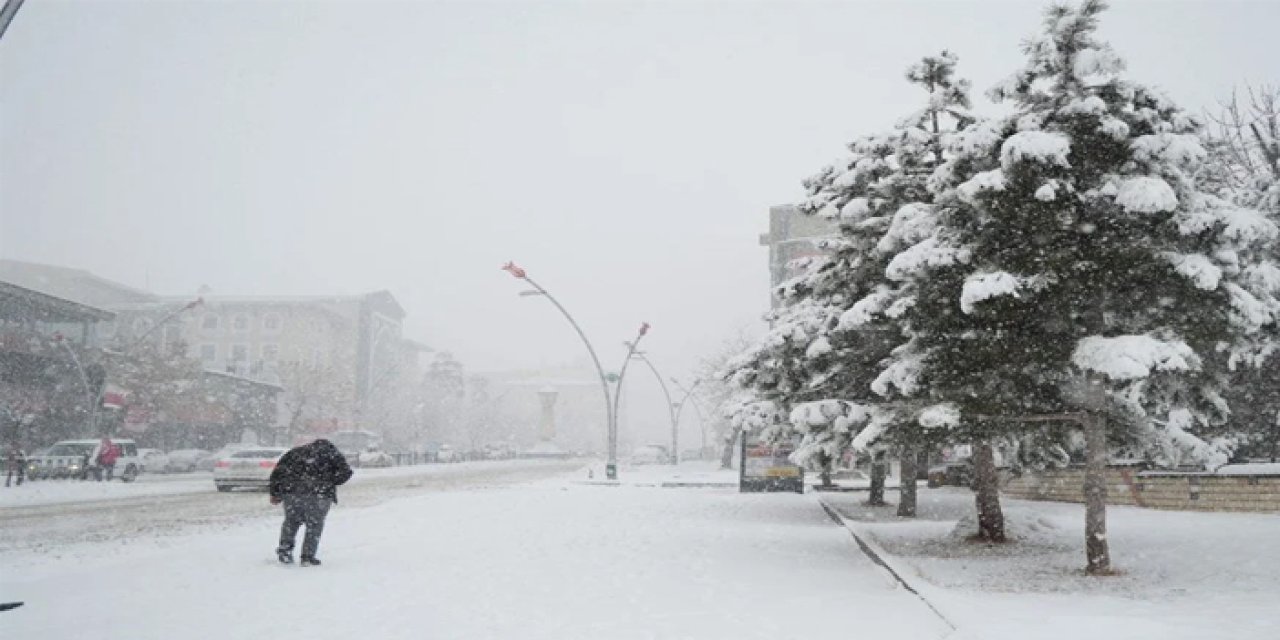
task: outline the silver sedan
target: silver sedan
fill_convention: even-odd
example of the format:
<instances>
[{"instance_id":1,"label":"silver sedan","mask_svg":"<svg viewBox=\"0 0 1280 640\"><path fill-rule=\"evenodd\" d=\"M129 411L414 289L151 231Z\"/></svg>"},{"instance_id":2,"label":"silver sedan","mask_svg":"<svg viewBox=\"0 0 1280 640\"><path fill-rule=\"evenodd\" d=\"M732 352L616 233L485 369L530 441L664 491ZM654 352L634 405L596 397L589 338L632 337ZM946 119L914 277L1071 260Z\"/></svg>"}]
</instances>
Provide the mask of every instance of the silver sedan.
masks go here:
<instances>
[{"instance_id":1,"label":"silver sedan","mask_svg":"<svg viewBox=\"0 0 1280 640\"><path fill-rule=\"evenodd\" d=\"M268 447L254 447L235 452L214 462L213 478L218 491L226 492L238 487L248 487L262 489L268 488L270 476L280 458L288 451L284 448Z\"/></svg>"}]
</instances>

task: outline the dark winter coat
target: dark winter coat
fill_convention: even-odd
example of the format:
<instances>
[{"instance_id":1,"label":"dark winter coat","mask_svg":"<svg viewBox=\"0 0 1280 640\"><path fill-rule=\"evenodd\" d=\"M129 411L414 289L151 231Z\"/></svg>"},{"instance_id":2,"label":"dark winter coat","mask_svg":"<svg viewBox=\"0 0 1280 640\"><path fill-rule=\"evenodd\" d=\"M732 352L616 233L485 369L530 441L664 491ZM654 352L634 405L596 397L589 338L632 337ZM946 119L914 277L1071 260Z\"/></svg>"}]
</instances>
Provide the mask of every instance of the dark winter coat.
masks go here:
<instances>
[{"instance_id":1,"label":"dark winter coat","mask_svg":"<svg viewBox=\"0 0 1280 640\"><path fill-rule=\"evenodd\" d=\"M347 482L353 473L344 456L333 444L326 440L318 440L309 444L296 447L287 452L278 462L270 477L270 495L275 498L283 498L292 495L320 495L337 503L336 486Z\"/></svg>"}]
</instances>

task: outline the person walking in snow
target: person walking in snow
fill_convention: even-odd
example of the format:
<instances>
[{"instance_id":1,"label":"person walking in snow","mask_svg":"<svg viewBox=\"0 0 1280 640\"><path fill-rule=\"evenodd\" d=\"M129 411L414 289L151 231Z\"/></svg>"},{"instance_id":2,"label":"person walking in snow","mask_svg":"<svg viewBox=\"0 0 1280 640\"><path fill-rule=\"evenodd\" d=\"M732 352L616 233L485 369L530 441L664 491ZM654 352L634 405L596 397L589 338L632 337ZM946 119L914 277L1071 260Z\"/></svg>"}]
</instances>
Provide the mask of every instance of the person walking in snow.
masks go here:
<instances>
[{"instance_id":1,"label":"person walking in snow","mask_svg":"<svg viewBox=\"0 0 1280 640\"><path fill-rule=\"evenodd\" d=\"M25 478L25 471L26 463L25 454L16 442L11 444L8 450L6 458L6 463L7 473L5 486L9 487L16 474L17 486L21 486Z\"/></svg>"},{"instance_id":2,"label":"person walking in snow","mask_svg":"<svg viewBox=\"0 0 1280 640\"><path fill-rule=\"evenodd\" d=\"M105 478L108 482L112 480L115 465L120 455L120 448L111 441L109 437L104 436L95 451L94 460L97 466L97 478L99 481L103 480L102 474L105 473Z\"/></svg>"},{"instance_id":3,"label":"person walking in snow","mask_svg":"<svg viewBox=\"0 0 1280 640\"><path fill-rule=\"evenodd\" d=\"M306 527L301 556L301 566L321 565L316 555L327 512L332 504L337 502L336 487L349 480L353 472L342 453L328 440L320 439L308 444L293 448L281 457L271 475L269 485L271 504L284 504L284 516L277 553L278 560L286 565L293 562L293 550L299 528Z\"/></svg>"}]
</instances>

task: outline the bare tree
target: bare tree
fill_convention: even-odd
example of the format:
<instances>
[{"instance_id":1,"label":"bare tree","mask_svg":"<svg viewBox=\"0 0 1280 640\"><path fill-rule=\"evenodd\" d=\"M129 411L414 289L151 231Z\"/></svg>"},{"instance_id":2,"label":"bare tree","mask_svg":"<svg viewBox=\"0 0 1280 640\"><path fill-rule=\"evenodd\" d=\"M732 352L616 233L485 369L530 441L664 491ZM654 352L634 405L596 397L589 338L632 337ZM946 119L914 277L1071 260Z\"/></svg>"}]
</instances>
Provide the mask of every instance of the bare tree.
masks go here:
<instances>
[{"instance_id":1,"label":"bare tree","mask_svg":"<svg viewBox=\"0 0 1280 640\"><path fill-rule=\"evenodd\" d=\"M1208 118L1215 126L1211 149L1218 162L1215 168L1223 172L1210 177L1222 182L1244 204L1251 206L1263 205L1258 199L1280 182L1280 86L1262 85L1257 87L1246 85L1242 99L1240 90L1233 91L1230 100L1222 101L1218 113L1208 113Z\"/></svg>"},{"instance_id":2,"label":"bare tree","mask_svg":"<svg viewBox=\"0 0 1280 640\"><path fill-rule=\"evenodd\" d=\"M290 444L297 435L305 432L309 425L327 421L343 420L350 416L354 400L354 382L349 375L343 375L339 367L332 364L316 364L297 361L289 361L279 365L278 372L283 389L282 403L287 419L282 436L285 444Z\"/></svg>"},{"instance_id":3,"label":"bare tree","mask_svg":"<svg viewBox=\"0 0 1280 640\"><path fill-rule=\"evenodd\" d=\"M700 412L700 417L712 421L713 441L721 443L721 468L731 468L736 444L740 435L726 414L726 410L741 393L740 389L726 379L730 362L752 345L753 341L745 328L740 328L736 334L720 343L712 353L701 360L695 372L696 379L702 381L689 401L700 407L707 407L711 410Z\"/></svg>"}]
</instances>

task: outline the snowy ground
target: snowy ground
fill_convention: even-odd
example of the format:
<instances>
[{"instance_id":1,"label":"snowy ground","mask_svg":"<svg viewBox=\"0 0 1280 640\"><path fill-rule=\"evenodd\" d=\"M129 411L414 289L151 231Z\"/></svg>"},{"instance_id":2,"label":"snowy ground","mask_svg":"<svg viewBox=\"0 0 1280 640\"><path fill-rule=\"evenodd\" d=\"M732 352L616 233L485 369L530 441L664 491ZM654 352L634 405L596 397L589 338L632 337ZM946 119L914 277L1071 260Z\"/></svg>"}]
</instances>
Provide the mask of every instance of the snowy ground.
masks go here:
<instances>
[{"instance_id":1,"label":"snowy ground","mask_svg":"<svg viewBox=\"0 0 1280 640\"><path fill-rule=\"evenodd\" d=\"M852 521L851 527L889 555L891 564L965 632L956 636L988 640L1041 639L1139 640L1272 639L1280 636L1280 515L1159 511L1130 507L1108 507L1108 531L1113 563L1122 573L1115 577L1095 578L1083 575L1083 505L1003 499L1003 506L1012 530L1022 536L1016 544L993 546L972 543L950 533L958 520L973 513L973 495L966 489L921 489L919 518L914 521L895 518L893 507L874 509L860 505L866 495L824 494L822 498Z\"/></svg>"},{"instance_id":2,"label":"snowy ground","mask_svg":"<svg viewBox=\"0 0 1280 640\"><path fill-rule=\"evenodd\" d=\"M202 479L134 484L67 481L50 481L0 490L0 494L17 504L0 502L0 553L25 550L61 553L67 546L87 541L117 543L138 538L160 538L181 534L191 529L222 528L275 513L262 491L217 492L208 473ZM572 461L514 460L357 470L351 482L338 490L342 507L367 506L398 497L462 487L472 488L525 482L580 468L583 463ZM114 548L98 548L98 553L113 552Z\"/></svg>"},{"instance_id":3,"label":"snowy ground","mask_svg":"<svg viewBox=\"0 0 1280 640\"><path fill-rule=\"evenodd\" d=\"M1082 575L1082 507L1075 505L1005 500L1006 513L1021 542L994 548L949 535L956 522L972 511L972 494L962 489L921 489L921 518L902 522L890 510L861 507L866 493L738 494L735 471L720 471L711 463L621 468L619 482L601 482L603 467L563 461L515 461L368 473L345 490L326 531L320 568L281 567L271 556L280 516L259 493L134 496L111 501L0 507L0 601L25 600L25 607L0 614L0 637L74 638L86 619L131 639L248 638L287 632L302 638L692 638L891 637L928 640L1137 640L1272 639L1280 623L1275 597L1280 591L1280 516L1167 512L1120 507L1109 508L1112 551L1122 575L1099 580ZM822 513L818 499L834 504L925 600L907 591L860 551L850 535Z\"/></svg>"},{"instance_id":4,"label":"snowy ground","mask_svg":"<svg viewBox=\"0 0 1280 640\"><path fill-rule=\"evenodd\" d=\"M495 482L459 483L360 507L344 503L332 512L321 551L325 567L282 567L270 556L279 522L274 512L213 531L186 530L182 535L75 544L63 549L0 551L0 601L24 600L25 607L0 614L0 638L79 637L86 623L135 640L268 637L282 633L301 638L585 638L759 638L838 637L857 630L860 637L940 638L949 631L945 624L859 552L847 532L833 524L810 497L791 494L741 495L732 487L674 488L639 486L642 473L623 469L623 485L586 486L584 468L554 478L505 487Z\"/></svg>"}]
</instances>

